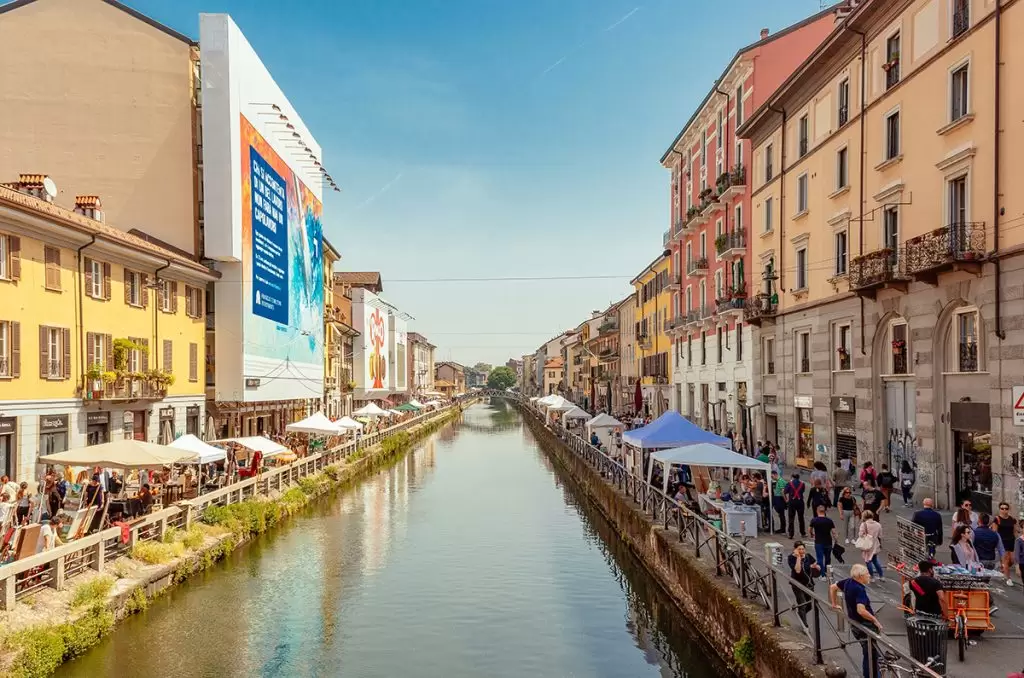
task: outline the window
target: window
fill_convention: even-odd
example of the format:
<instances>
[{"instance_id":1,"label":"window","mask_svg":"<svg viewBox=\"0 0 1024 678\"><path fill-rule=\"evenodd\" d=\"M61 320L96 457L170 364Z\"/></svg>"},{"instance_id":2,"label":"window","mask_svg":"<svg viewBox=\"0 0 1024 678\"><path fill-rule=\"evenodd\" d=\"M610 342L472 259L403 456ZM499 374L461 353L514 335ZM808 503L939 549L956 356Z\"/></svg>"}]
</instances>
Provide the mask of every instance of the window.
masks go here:
<instances>
[{"instance_id":1,"label":"window","mask_svg":"<svg viewBox=\"0 0 1024 678\"><path fill-rule=\"evenodd\" d=\"M130 305L135 306L142 307L144 303L143 274L125 269L125 278L124 282L125 288L125 302Z\"/></svg>"},{"instance_id":2,"label":"window","mask_svg":"<svg viewBox=\"0 0 1024 678\"><path fill-rule=\"evenodd\" d=\"M86 367L87 371L97 366L103 369L113 369L112 365L106 365L106 358L107 354L106 347L104 340L105 335L98 333L88 333L87 340L87 350L90 358Z\"/></svg>"},{"instance_id":3,"label":"window","mask_svg":"<svg viewBox=\"0 0 1024 678\"><path fill-rule=\"evenodd\" d=\"M797 333L797 352L799 373L810 373L810 333L807 331L801 331Z\"/></svg>"},{"instance_id":4,"label":"window","mask_svg":"<svg viewBox=\"0 0 1024 678\"><path fill-rule=\"evenodd\" d=\"M952 19L951 32L952 38L958 37L967 31L970 25L970 0L953 0L952 7Z\"/></svg>"},{"instance_id":5,"label":"window","mask_svg":"<svg viewBox=\"0 0 1024 678\"><path fill-rule=\"evenodd\" d=\"M61 252L59 247L44 246L45 281L44 282L45 289L52 291L61 291Z\"/></svg>"},{"instance_id":6,"label":"window","mask_svg":"<svg viewBox=\"0 0 1024 678\"><path fill-rule=\"evenodd\" d=\"M0 279L9 279L9 237L0 233Z\"/></svg>"},{"instance_id":7,"label":"window","mask_svg":"<svg viewBox=\"0 0 1024 678\"><path fill-rule=\"evenodd\" d=\"M884 247L891 250L895 253L898 251L900 239L899 236L899 217L898 208L894 206L890 206L885 209L883 215L883 239Z\"/></svg>"},{"instance_id":8,"label":"window","mask_svg":"<svg viewBox=\"0 0 1024 678\"><path fill-rule=\"evenodd\" d=\"M702 259L706 258L707 254L706 245L706 232L702 231L699 238L699 248L700 258Z\"/></svg>"},{"instance_id":9,"label":"window","mask_svg":"<svg viewBox=\"0 0 1024 678\"><path fill-rule=\"evenodd\" d=\"M968 114L969 74L969 63L965 63L957 68L951 73L950 90L950 122L954 122L961 119Z\"/></svg>"},{"instance_id":10,"label":"window","mask_svg":"<svg viewBox=\"0 0 1024 678\"><path fill-rule=\"evenodd\" d=\"M886 52L887 60L883 67L886 73L886 89L890 89L900 82L900 34L898 31L886 41Z\"/></svg>"},{"instance_id":11,"label":"window","mask_svg":"<svg viewBox=\"0 0 1024 678\"><path fill-rule=\"evenodd\" d=\"M955 317L954 327L957 334L955 343L958 353L956 360L957 372L979 372L979 323L977 310L972 309L966 311L958 312Z\"/></svg>"},{"instance_id":12,"label":"window","mask_svg":"<svg viewBox=\"0 0 1024 678\"><path fill-rule=\"evenodd\" d=\"M16 236L10 235L0 234L0 280L4 280L15 281L20 279L20 238Z\"/></svg>"},{"instance_id":13,"label":"window","mask_svg":"<svg viewBox=\"0 0 1024 678\"><path fill-rule=\"evenodd\" d=\"M846 371L852 369L852 330L850 324L841 324L835 326L835 346L836 354L835 369L839 371Z\"/></svg>"},{"instance_id":14,"label":"window","mask_svg":"<svg viewBox=\"0 0 1024 678\"><path fill-rule=\"evenodd\" d=\"M701 365L706 365L707 352L706 347L706 343L707 335L706 331L701 331Z\"/></svg>"},{"instance_id":15,"label":"window","mask_svg":"<svg viewBox=\"0 0 1024 678\"><path fill-rule=\"evenodd\" d=\"M716 335L717 345L717 361L720 365L723 361L724 351L723 328L718 326Z\"/></svg>"},{"instance_id":16,"label":"window","mask_svg":"<svg viewBox=\"0 0 1024 678\"><path fill-rule=\"evenodd\" d=\"M686 348L687 356L687 366L691 368L693 363L692 358L693 353L692 342L692 336L688 334L687 337L687 350Z\"/></svg>"},{"instance_id":17,"label":"window","mask_svg":"<svg viewBox=\"0 0 1024 678\"><path fill-rule=\"evenodd\" d=\"M909 352L908 329L906 322L900 321L891 324L890 329L891 353L892 357L891 368L891 373L895 375L904 375L909 374L909 369L908 358Z\"/></svg>"},{"instance_id":18,"label":"window","mask_svg":"<svg viewBox=\"0 0 1024 678\"><path fill-rule=\"evenodd\" d=\"M775 363L774 338L770 337L764 339L762 360L764 369L764 374L769 375L775 374Z\"/></svg>"},{"instance_id":19,"label":"window","mask_svg":"<svg viewBox=\"0 0 1024 678\"><path fill-rule=\"evenodd\" d=\"M185 289L186 301L186 314L192 318L201 318L203 314L203 291L199 288L188 286L186 285ZM649 284L644 286L643 291L645 299L654 295L649 293L648 288Z\"/></svg>"},{"instance_id":20,"label":"window","mask_svg":"<svg viewBox=\"0 0 1024 678\"><path fill-rule=\"evenodd\" d=\"M796 291L805 290L807 287L807 250L805 246L796 249Z\"/></svg>"},{"instance_id":21,"label":"window","mask_svg":"<svg viewBox=\"0 0 1024 678\"><path fill-rule=\"evenodd\" d=\"M736 115L736 128L743 124L744 117L743 90L743 86L742 84L737 87L736 94L736 103L735 107Z\"/></svg>"},{"instance_id":22,"label":"window","mask_svg":"<svg viewBox=\"0 0 1024 678\"><path fill-rule=\"evenodd\" d=\"M809 122L808 115L806 114L799 118L798 123L798 158L802 158L808 153L809 139Z\"/></svg>"},{"instance_id":23,"label":"window","mask_svg":"<svg viewBox=\"0 0 1024 678\"><path fill-rule=\"evenodd\" d=\"M802 214L808 210L808 175L804 173L797 177L797 215Z\"/></svg>"},{"instance_id":24,"label":"window","mask_svg":"<svg viewBox=\"0 0 1024 678\"><path fill-rule=\"evenodd\" d=\"M692 288L688 286L686 290L685 306L687 314L693 309L692 296Z\"/></svg>"},{"instance_id":25,"label":"window","mask_svg":"<svg viewBox=\"0 0 1024 678\"><path fill-rule=\"evenodd\" d=\"M0 321L0 378L16 378L20 376L20 323L11 321Z\"/></svg>"},{"instance_id":26,"label":"window","mask_svg":"<svg viewBox=\"0 0 1024 678\"><path fill-rule=\"evenodd\" d=\"M837 151L836 172L836 189L837 191L848 187L848 161L849 155L847 147L843 147Z\"/></svg>"},{"instance_id":27,"label":"window","mask_svg":"<svg viewBox=\"0 0 1024 678\"><path fill-rule=\"evenodd\" d=\"M173 341L164 339L162 346L162 368L165 373L173 373Z\"/></svg>"},{"instance_id":28,"label":"window","mask_svg":"<svg viewBox=\"0 0 1024 678\"><path fill-rule=\"evenodd\" d=\"M701 170L706 169L706 163L707 147L708 143L707 138L707 133L705 129L702 132L701 155L700 162Z\"/></svg>"},{"instance_id":29,"label":"window","mask_svg":"<svg viewBox=\"0 0 1024 678\"><path fill-rule=\"evenodd\" d=\"M844 126L849 120L850 88L850 83L849 78L845 78L839 83L838 92L838 106L837 117L838 127Z\"/></svg>"},{"instance_id":30,"label":"window","mask_svg":"<svg viewBox=\"0 0 1024 678\"><path fill-rule=\"evenodd\" d=\"M773 144L769 143L765 149L765 182L771 181L774 175L773 172Z\"/></svg>"},{"instance_id":31,"label":"window","mask_svg":"<svg viewBox=\"0 0 1024 678\"><path fill-rule=\"evenodd\" d=\"M743 332L742 323L738 321L735 328L736 336L735 344L736 348L736 361L739 362L743 360Z\"/></svg>"},{"instance_id":32,"label":"window","mask_svg":"<svg viewBox=\"0 0 1024 678\"><path fill-rule=\"evenodd\" d=\"M701 279L699 288L700 302L700 306L702 314L706 312L707 297L706 296L706 281Z\"/></svg>"},{"instance_id":33,"label":"window","mask_svg":"<svg viewBox=\"0 0 1024 678\"><path fill-rule=\"evenodd\" d=\"M968 222L967 197L967 178L965 174L948 181L948 217L950 225L962 226ZM962 233L956 233L951 244L952 248L961 250L968 244L963 241Z\"/></svg>"},{"instance_id":34,"label":"window","mask_svg":"<svg viewBox=\"0 0 1024 678\"><path fill-rule=\"evenodd\" d=\"M737 203L734 208L734 231L743 231L743 214L742 203Z\"/></svg>"},{"instance_id":35,"label":"window","mask_svg":"<svg viewBox=\"0 0 1024 678\"><path fill-rule=\"evenodd\" d=\"M173 313L176 294L176 285L171 281L163 279L160 283L159 299L160 305L160 310L166 313Z\"/></svg>"},{"instance_id":36,"label":"window","mask_svg":"<svg viewBox=\"0 0 1024 678\"><path fill-rule=\"evenodd\" d=\"M723 235L723 220L719 218L716 222L716 239Z\"/></svg>"},{"instance_id":37,"label":"window","mask_svg":"<svg viewBox=\"0 0 1024 678\"><path fill-rule=\"evenodd\" d=\"M763 233L770 233L773 229L773 198L769 197L765 199L764 206L764 218Z\"/></svg>"},{"instance_id":38,"label":"window","mask_svg":"<svg viewBox=\"0 0 1024 678\"><path fill-rule=\"evenodd\" d=\"M104 284L105 279L103 263L92 259L87 259L85 268L86 270L86 294L95 299L102 299L106 298Z\"/></svg>"},{"instance_id":39,"label":"window","mask_svg":"<svg viewBox=\"0 0 1024 678\"><path fill-rule=\"evenodd\" d=\"M45 326L40 325L39 329L40 367L40 378L48 380L70 379L70 329Z\"/></svg>"},{"instance_id":40,"label":"window","mask_svg":"<svg viewBox=\"0 0 1024 678\"><path fill-rule=\"evenodd\" d=\"M896 158L900 153L900 115L899 111L895 111L887 116L885 121L886 137L885 159L890 160Z\"/></svg>"},{"instance_id":41,"label":"window","mask_svg":"<svg viewBox=\"0 0 1024 678\"><path fill-rule=\"evenodd\" d=\"M838 276L846 275L848 271L848 232L845 229L834 234L835 244L835 275Z\"/></svg>"},{"instance_id":42,"label":"window","mask_svg":"<svg viewBox=\"0 0 1024 678\"><path fill-rule=\"evenodd\" d=\"M715 276L715 285L716 301L723 298L723 270L717 270Z\"/></svg>"}]
</instances>

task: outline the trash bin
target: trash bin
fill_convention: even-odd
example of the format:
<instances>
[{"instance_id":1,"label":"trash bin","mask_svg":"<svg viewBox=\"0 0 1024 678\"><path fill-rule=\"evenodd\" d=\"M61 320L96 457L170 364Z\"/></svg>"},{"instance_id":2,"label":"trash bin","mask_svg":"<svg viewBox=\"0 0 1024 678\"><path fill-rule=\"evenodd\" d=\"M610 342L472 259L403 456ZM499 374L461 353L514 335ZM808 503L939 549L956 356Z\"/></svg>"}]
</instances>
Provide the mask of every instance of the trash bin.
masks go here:
<instances>
[{"instance_id":1,"label":"trash bin","mask_svg":"<svg viewBox=\"0 0 1024 678\"><path fill-rule=\"evenodd\" d=\"M939 665L930 668L941 675L947 675L947 649L948 625L946 621L938 617L922 615L915 615L906 618L906 626L910 653L913 658L923 664L927 664L928 660L933 657L938 657Z\"/></svg>"}]
</instances>

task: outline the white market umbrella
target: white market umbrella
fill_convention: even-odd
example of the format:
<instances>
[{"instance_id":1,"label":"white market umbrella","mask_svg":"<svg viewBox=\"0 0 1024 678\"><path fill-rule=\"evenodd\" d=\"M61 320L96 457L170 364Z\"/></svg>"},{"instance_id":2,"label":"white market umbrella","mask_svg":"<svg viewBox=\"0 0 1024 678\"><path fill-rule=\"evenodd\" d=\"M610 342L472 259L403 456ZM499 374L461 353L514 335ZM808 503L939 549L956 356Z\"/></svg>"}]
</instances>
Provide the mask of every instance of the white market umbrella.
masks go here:
<instances>
[{"instance_id":1,"label":"white market umbrella","mask_svg":"<svg viewBox=\"0 0 1024 678\"><path fill-rule=\"evenodd\" d=\"M387 416L387 412L372 402L354 411L352 415L367 417L372 417Z\"/></svg>"},{"instance_id":2,"label":"white market umbrella","mask_svg":"<svg viewBox=\"0 0 1024 678\"><path fill-rule=\"evenodd\" d=\"M413 399L408 402L408 404L419 409L423 409L424 405L417 400Z\"/></svg>"},{"instance_id":3,"label":"white market umbrella","mask_svg":"<svg viewBox=\"0 0 1024 678\"><path fill-rule=\"evenodd\" d=\"M334 424L343 429L348 430L362 430L364 425L348 416L344 416L334 422Z\"/></svg>"},{"instance_id":4,"label":"white market umbrella","mask_svg":"<svg viewBox=\"0 0 1024 678\"><path fill-rule=\"evenodd\" d=\"M286 426L286 431L293 432L323 435L337 435L340 431L339 427L321 412L318 412L298 422L291 423Z\"/></svg>"},{"instance_id":5,"label":"white market umbrella","mask_svg":"<svg viewBox=\"0 0 1024 678\"><path fill-rule=\"evenodd\" d=\"M388 410L388 414L392 416L401 416L405 413L392 409Z\"/></svg>"},{"instance_id":6,"label":"white market umbrella","mask_svg":"<svg viewBox=\"0 0 1024 678\"><path fill-rule=\"evenodd\" d=\"M433 400L426 403L425 404L426 406L431 407L438 407L443 405L443 402L442 402L438 400Z\"/></svg>"},{"instance_id":7,"label":"white market umbrella","mask_svg":"<svg viewBox=\"0 0 1024 678\"><path fill-rule=\"evenodd\" d=\"M567 411L562 416L563 427L571 419L575 420L586 419L590 419L591 415L579 407L575 407Z\"/></svg>"},{"instance_id":8,"label":"white market umbrella","mask_svg":"<svg viewBox=\"0 0 1024 678\"><path fill-rule=\"evenodd\" d=\"M287 447L262 436L252 436L248 437L241 437L229 438L210 442L215 443L234 443L254 451L259 451L263 453L264 457L269 457L291 452Z\"/></svg>"},{"instance_id":9,"label":"white market umbrella","mask_svg":"<svg viewBox=\"0 0 1024 678\"><path fill-rule=\"evenodd\" d=\"M170 447L196 453L199 457L192 463L207 464L222 461L226 459L226 451L220 448L211 445L201 440L193 434L187 434L180 437L171 443Z\"/></svg>"},{"instance_id":10,"label":"white market umbrella","mask_svg":"<svg viewBox=\"0 0 1024 678\"><path fill-rule=\"evenodd\" d=\"M607 428L622 427L625 425L607 413L601 413L586 423L587 427L591 429L596 428Z\"/></svg>"},{"instance_id":11,"label":"white market umbrella","mask_svg":"<svg viewBox=\"0 0 1024 678\"><path fill-rule=\"evenodd\" d=\"M39 457L39 464L57 464L65 466L137 469L157 468L181 462L195 461L198 457L197 453L177 448L131 439L123 439L101 444L73 449L67 451Z\"/></svg>"}]
</instances>

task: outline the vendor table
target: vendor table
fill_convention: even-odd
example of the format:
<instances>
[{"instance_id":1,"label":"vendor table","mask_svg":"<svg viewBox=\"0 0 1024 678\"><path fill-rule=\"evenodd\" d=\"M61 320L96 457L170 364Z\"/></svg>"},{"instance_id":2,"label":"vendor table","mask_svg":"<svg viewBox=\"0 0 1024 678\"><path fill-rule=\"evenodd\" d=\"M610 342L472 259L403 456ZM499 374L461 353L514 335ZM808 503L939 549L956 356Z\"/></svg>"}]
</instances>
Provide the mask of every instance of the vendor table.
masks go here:
<instances>
[{"instance_id":1,"label":"vendor table","mask_svg":"<svg viewBox=\"0 0 1024 678\"><path fill-rule=\"evenodd\" d=\"M760 520L760 506L728 502L728 503L710 496L701 494L699 497L702 509L706 512L718 511L722 516L722 529L731 536L757 537Z\"/></svg>"}]
</instances>

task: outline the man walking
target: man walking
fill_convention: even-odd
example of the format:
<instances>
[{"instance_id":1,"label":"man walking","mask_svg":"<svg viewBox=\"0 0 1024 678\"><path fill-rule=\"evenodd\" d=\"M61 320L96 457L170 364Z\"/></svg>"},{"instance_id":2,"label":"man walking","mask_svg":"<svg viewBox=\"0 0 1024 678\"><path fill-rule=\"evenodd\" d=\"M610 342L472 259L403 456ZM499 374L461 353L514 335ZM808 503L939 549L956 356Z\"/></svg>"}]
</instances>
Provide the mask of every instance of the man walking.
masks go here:
<instances>
[{"instance_id":1,"label":"man walking","mask_svg":"<svg viewBox=\"0 0 1024 678\"><path fill-rule=\"evenodd\" d=\"M986 569L993 570L1002 561L1005 551L1002 540L998 533L991 529L991 516L983 512L979 517L978 526L974 531L973 542L978 558Z\"/></svg>"},{"instance_id":2,"label":"man walking","mask_svg":"<svg viewBox=\"0 0 1024 678\"><path fill-rule=\"evenodd\" d=\"M942 544L943 536L943 523L941 515L933 508L934 502L932 498L927 498L922 501L923 508L915 512L912 518L912 522L922 527L925 532L928 551L930 556L934 558L936 551L936 547Z\"/></svg>"},{"instance_id":3,"label":"man walking","mask_svg":"<svg viewBox=\"0 0 1024 678\"><path fill-rule=\"evenodd\" d=\"M778 471L771 471L771 481L773 489L772 496L772 507L778 517L778 526L774 533L781 534L786 532L786 502L784 495L786 484L785 480L779 476Z\"/></svg>"},{"instance_id":4,"label":"man walking","mask_svg":"<svg viewBox=\"0 0 1024 678\"><path fill-rule=\"evenodd\" d=\"M874 614L866 587L871 579L870 573L865 565L857 563L852 566L850 577L831 585L829 590L830 602L835 609L844 609L837 602L837 594L842 591L845 610L848 619L857 622L877 635L882 633L882 625ZM852 634L862 644L862 668L864 678L874 678L880 674L878 660L881 649L877 643L869 643L867 634L858 627L852 627Z\"/></svg>"},{"instance_id":5,"label":"man walking","mask_svg":"<svg viewBox=\"0 0 1024 678\"><path fill-rule=\"evenodd\" d=\"M816 509L817 514L810 522L810 528L814 536L815 552L816 559L821 568L820 577L825 578L827 569L831 563L832 551L836 538L836 527L832 519L826 516L826 506L818 505Z\"/></svg>"},{"instance_id":6,"label":"man walking","mask_svg":"<svg viewBox=\"0 0 1024 678\"><path fill-rule=\"evenodd\" d=\"M796 525L796 519L799 518L799 530L801 538L806 538L806 530L804 514L804 497L806 489L806 485L800 478L799 473L794 473L790 482L786 484L784 492L788 513L788 521L789 525L788 536L793 539Z\"/></svg>"}]
</instances>

